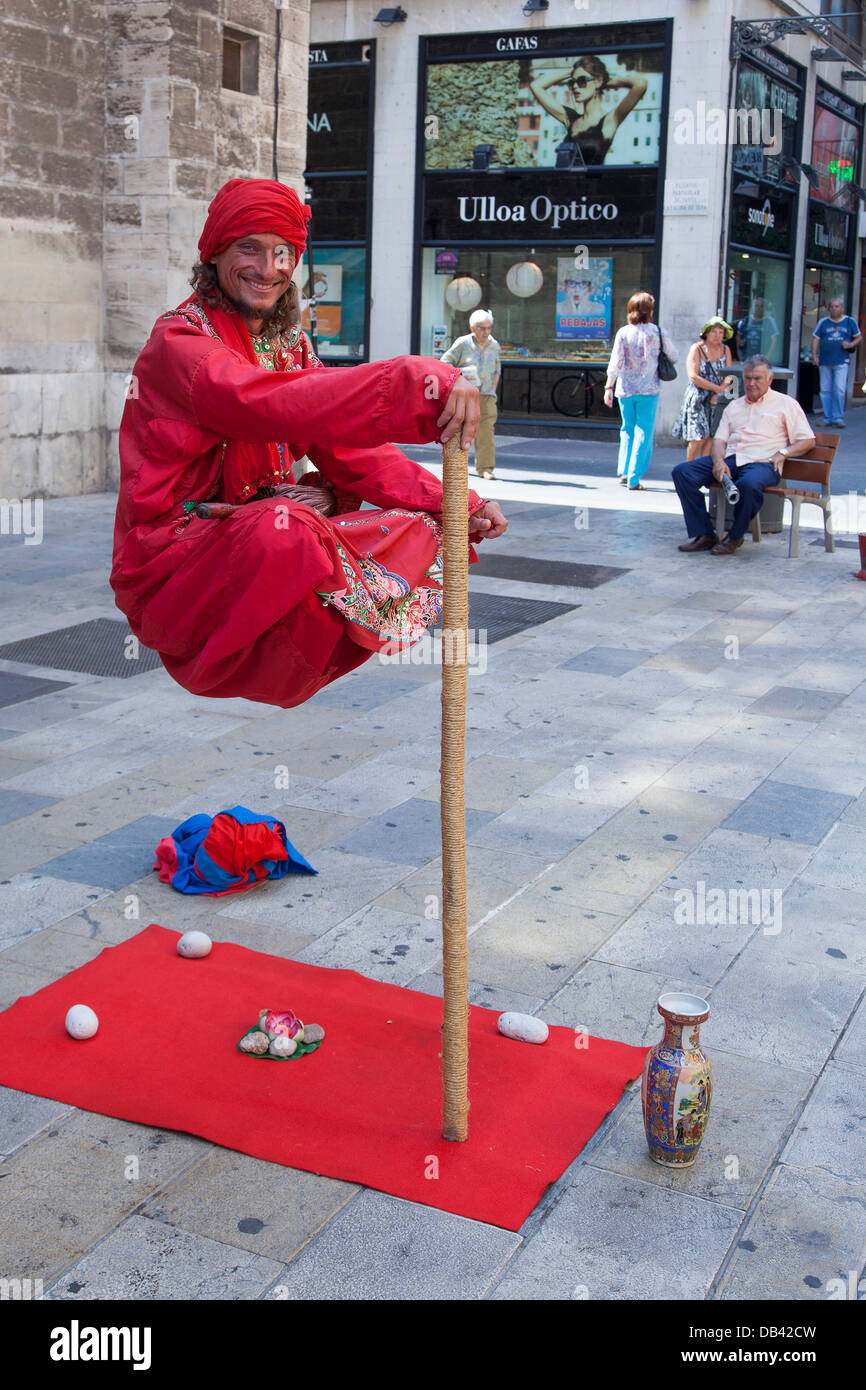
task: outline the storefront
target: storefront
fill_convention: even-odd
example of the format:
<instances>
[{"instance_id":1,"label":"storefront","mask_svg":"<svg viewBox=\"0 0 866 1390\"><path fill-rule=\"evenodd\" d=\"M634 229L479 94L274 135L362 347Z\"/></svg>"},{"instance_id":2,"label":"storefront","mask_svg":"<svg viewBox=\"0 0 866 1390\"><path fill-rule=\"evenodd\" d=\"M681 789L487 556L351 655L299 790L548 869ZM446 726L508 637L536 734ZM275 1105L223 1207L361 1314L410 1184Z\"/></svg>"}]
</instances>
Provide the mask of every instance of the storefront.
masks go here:
<instances>
[{"instance_id":1,"label":"storefront","mask_svg":"<svg viewBox=\"0 0 866 1390\"><path fill-rule=\"evenodd\" d=\"M309 244L299 279L303 305L311 298L309 265L312 257L316 318L316 338L319 357L334 364L354 364L368 359L369 329L368 320L371 237L371 203L373 152L374 42L338 42L310 48L306 182L309 190L312 217ZM308 332L311 328L310 309L305 306L301 323Z\"/></svg>"},{"instance_id":2,"label":"storefront","mask_svg":"<svg viewBox=\"0 0 866 1390\"><path fill-rule=\"evenodd\" d=\"M602 403L605 370L614 334L626 320L626 302L637 289L659 290L671 21L559 29L421 37L419 86L413 344L417 352L438 355L457 337L468 332L468 317L476 306L491 309L503 359L499 417L504 421L542 426L619 423L619 414Z\"/></svg>"},{"instance_id":3,"label":"storefront","mask_svg":"<svg viewBox=\"0 0 866 1390\"><path fill-rule=\"evenodd\" d=\"M736 75L736 111L747 113L772 113L773 118L766 128L751 129L746 116L732 152L724 317L736 328L732 349L740 360L757 353L766 356L773 363L787 366L791 349L793 288L799 192L802 179L800 167L805 69L770 49L754 49L740 59Z\"/></svg>"},{"instance_id":4,"label":"storefront","mask_svg":"<svg viewBox=\"0 0 866 1390\"><path fill-rule=\"evenodd\" d=\"M817 185L810 188L805 259L800 348L802 362L810 360L812 335L816 325L828 312L830 302L836 297L843 301L844 311L857 317L861 306L853 301L855 262L857 243L857 203L853 187L858 184L862 141L863 108L819 81L817 86L811 159ZM855 380L863 382L863 348L855 361Z\"/></svg>"}]
</instances>

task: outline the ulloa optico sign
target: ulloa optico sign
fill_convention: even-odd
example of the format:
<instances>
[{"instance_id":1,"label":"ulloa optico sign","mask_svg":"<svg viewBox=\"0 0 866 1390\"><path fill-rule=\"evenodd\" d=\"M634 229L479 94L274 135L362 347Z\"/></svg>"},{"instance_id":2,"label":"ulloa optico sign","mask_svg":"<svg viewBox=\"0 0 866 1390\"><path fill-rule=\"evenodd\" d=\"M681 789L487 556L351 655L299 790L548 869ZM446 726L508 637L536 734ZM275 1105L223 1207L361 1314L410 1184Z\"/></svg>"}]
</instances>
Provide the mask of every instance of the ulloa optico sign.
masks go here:
<instances>
[{"instance_id":1,"label":"ulloa optico sign","mask_svg":"<svg viewBox=\"0 0 866 1390\"><path fill-rule=\"evenodd\" d=\"M572 200L568 203L555 203L545 195L536 196L527 207L524 203L511 204L498 202L494 196L463 196L458 198L459 220L464 223L480 222L517 223L533 222L548 224L554 231L567 223L591 221L615 221L619 210L615 202L588 202L586 198Z\"/></svg>"}]
</instances>

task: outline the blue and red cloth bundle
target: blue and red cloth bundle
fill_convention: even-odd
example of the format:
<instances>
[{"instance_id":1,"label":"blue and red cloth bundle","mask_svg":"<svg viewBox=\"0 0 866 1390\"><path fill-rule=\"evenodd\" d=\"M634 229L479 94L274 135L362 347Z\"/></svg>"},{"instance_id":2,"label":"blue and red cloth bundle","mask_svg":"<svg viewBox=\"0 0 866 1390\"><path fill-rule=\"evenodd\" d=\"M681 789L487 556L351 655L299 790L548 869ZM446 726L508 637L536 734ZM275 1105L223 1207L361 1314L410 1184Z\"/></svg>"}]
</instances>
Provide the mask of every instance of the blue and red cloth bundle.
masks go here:
<instances>
[{"instance_id":1,"label":"blue and red cloth bundle","mask_svg":"<svg viewBox=\"0 0 866 1390\"><path fill-rule=\"evenodd\" d=\"M236 806L212 818L205 814L195 814L158 843L154 868L159 870L159 878L181 892L220 895L241 891L266 878L279 879L291 873L318 873L287 839L284 825L273 818L257 814L242 806Z\"/></svg>"}]
</instances>

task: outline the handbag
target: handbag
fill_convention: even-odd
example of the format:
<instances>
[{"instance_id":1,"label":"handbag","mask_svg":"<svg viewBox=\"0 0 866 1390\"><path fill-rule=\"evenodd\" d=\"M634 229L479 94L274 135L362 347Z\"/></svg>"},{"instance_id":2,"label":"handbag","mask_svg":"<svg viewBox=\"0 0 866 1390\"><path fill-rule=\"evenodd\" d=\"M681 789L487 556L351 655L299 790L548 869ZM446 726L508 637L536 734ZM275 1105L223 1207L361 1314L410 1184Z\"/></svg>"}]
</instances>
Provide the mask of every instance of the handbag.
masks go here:
<instances>
[{"instance_id":1,"label":"handbag","mask_svg":"<svg viewBox=\"0 0 866 1390\"><path fill-rule=\"evenodd\" d=\"M677 375L677 371L675 366L664 350L662 344L663 343L660 327L656 325L659 336L658 366L657 368L658 376L661 381L671 381L676 379Z\"/></svg>"}]
</instances>

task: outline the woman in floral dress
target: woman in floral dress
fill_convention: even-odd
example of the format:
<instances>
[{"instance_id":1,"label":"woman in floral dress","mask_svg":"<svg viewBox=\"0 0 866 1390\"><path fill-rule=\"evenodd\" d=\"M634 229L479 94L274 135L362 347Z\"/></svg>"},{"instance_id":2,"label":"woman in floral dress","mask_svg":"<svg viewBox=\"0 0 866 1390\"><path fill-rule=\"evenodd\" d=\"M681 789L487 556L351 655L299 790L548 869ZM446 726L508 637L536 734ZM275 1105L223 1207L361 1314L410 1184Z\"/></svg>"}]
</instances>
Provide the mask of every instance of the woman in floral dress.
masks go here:
<instances>
[{"instance_id":1,"label":"woman in floral dress","mask_svg":"<svg viewBox=\"0 0 866 1390\"><path fill-rule=\"evenodd\" d=\"M733 336L733 328L720 318L714 316L702 328L700 340L692 345L688 354L686 367L689 383L684 398L680 417L672 432L675 437L687 442L687 462L708 454L718 418L717 401L733 384L733 377L725 374L732 362L732 355L727 343Z\"/></svg>"}]
</instances>

